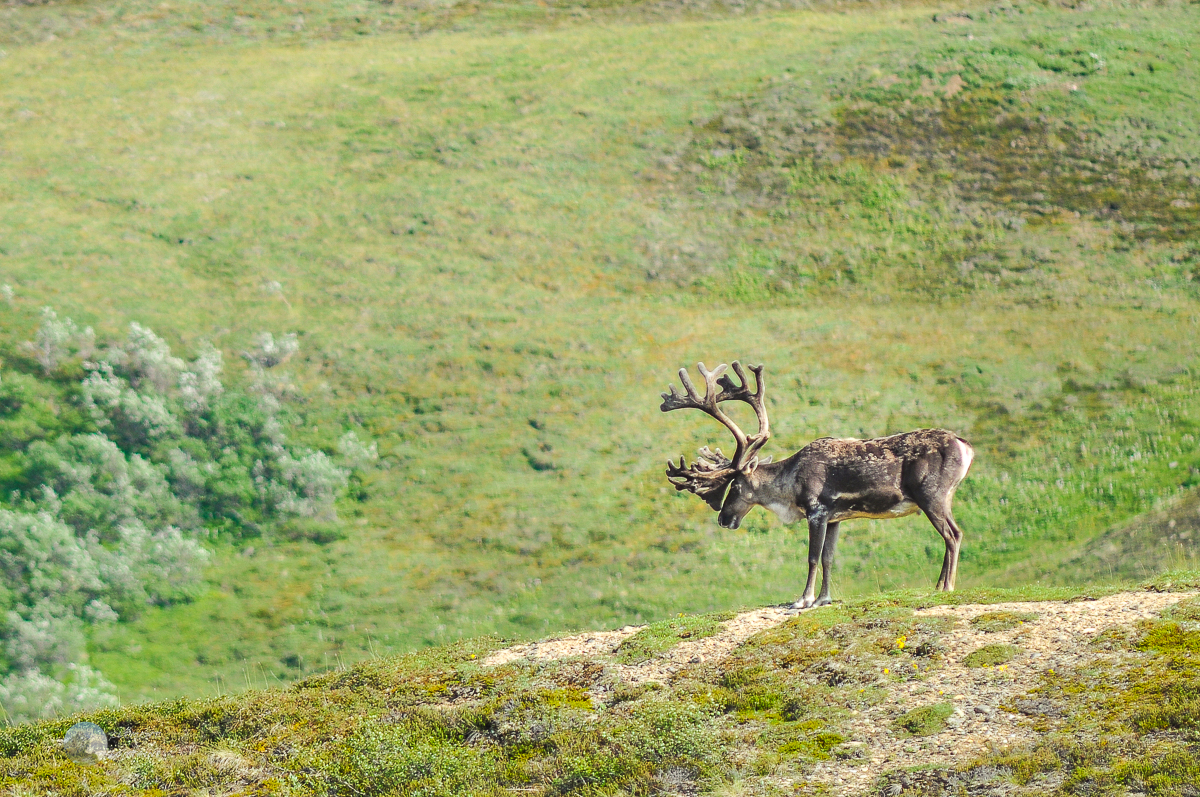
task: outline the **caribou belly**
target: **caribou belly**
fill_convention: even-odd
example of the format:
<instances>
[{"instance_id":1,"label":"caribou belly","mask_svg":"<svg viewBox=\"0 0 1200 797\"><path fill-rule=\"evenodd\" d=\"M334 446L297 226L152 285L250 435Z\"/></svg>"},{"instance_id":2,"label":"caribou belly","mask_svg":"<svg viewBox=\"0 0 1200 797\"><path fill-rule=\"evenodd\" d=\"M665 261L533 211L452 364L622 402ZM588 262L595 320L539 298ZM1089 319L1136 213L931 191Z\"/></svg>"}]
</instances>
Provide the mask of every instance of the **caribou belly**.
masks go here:
<instances>
[{"instance_id":1,"label":"caribou belly","mask_svg":"<svg viewBox=\"0 0 1200 797\"><path fill-rule=\"evenodd\" d=\"M830 522L837 522L854 519L889 519L902 517L913 514L919 511L918 507L911 501L903 500L886 507L857 507L853 506L837 510L830 516Z\"/></svg>"}]
</instances>

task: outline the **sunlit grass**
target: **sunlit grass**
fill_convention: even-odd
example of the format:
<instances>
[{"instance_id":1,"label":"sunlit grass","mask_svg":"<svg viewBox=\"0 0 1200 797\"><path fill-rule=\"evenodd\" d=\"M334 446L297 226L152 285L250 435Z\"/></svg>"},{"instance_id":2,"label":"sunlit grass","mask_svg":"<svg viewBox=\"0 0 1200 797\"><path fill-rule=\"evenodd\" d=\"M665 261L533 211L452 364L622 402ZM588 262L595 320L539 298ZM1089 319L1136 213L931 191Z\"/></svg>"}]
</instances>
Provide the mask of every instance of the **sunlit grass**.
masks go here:
<instances>
[{"instance_id":1,"label":"sunlit grass","mask_svg":"<svg viewBox=\"0 0 1200 797\"><path fill-rule=\"evenodd\" d=\"M383 466L368 478L368 500L343 507L349 538L324 546L261 540L252 551L220 547L205 597L96 636L92 660L132 698L260 687L346 662L486 633L525 637L795 600L805 573L805 540L757 510L738 534L717 529L707 508L665 484L661 461L725 439L710 421L658 414L658 393L681 365L737 359L766 363L777 458L822 435L870 436L930 425L957 429L980 451L954 505L966 537L959 583L978 587L1054 578L1056 564L1098 533L1196 484L1194 340L1199 310L1172 244L1129 244L1108 224L1084 220L988 234L1008 248L1045 251L1047 277L1032 286L1014 277L936 298L913 266L880 261L858 282L831 276L781 291L760 274L773 239L802 236L811 250L922 251L949 226L885 222L870 203L908 201L901 189L867 171L825 187L832 210L783 217L704 192L661 166L700 122L786 73L819 95L831 77L904 48L936 47L949 34L924 10L843 14L799 13L641 25L578 26L501 36L465 33L289 45L195 41L185 50L142 37L128 44L84 32L66 42L9 49L0 66L0 280L16 288L4 345L26 338L43 303L109 333L135 319L183 345L209 338L233 359L256 330L298 331L303 349L294 366L305 422L296 439L329 446L345 428L362 427L379 442ZM934 584L942 544L923 518L847 524L836 586L842 596ZM711 237L725 237L733 254L696 282L650 275L658 261L691 247L703 262ZM1107 12L1154 32L1192 22L1170 12ZM978 35L1019 36L1023 22L991 21ZM1042 24L1073 24L1068 11L1037 11Z\"/></svg>"}]
</instances>

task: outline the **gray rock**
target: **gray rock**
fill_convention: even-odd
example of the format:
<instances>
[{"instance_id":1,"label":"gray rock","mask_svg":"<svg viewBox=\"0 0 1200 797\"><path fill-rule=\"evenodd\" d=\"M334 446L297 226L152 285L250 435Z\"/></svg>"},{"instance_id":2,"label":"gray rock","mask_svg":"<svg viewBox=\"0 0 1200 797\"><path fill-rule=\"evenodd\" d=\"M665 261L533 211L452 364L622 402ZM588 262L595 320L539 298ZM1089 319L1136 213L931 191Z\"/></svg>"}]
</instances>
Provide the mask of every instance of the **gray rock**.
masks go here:
<instances>
[{"instance_id":1,"label":"gray rock","mask_svg":"<svg viewBox=\"0 0 1200 797\"><path fill-rule=\"evenodd\" d=\"M61 742L61 746L65 754L75 762L83 764L95 764L106 757L109 750L106 732L99 726L90 722L78 722L69 729Z\"/></svg>"}]
</instances>

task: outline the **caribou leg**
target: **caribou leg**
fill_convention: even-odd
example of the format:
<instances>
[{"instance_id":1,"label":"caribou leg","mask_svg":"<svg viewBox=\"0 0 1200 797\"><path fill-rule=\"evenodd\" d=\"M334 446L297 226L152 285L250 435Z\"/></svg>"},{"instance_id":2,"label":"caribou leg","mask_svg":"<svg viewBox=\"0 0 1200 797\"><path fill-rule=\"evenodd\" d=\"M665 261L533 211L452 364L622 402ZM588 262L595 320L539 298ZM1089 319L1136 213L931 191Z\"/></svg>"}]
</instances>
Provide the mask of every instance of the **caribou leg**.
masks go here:
<instances>
[{"instance_id":1,"label":"caribou leg","mask_svg":"<svg viewBox=\"0 0 1200 797\"><path fill-rule=\"evenodd\" d=\"M948 505L949 501L944 499L940 501L923 501L919 499L915 501L925 514L934 528L944 540L946 548L942 568L936 588L940 591L953 591L963 535L962 530L953 519Z\"/></svg>"},{"instance_id":2,"label":"caribou leg","mask_svg":"<svg viewBox=\"0 0 1200 797\"><path fill-rule=\"evenodd\" d=\"M959 557L963 536L963 532L954 519L949 507L947 507L945 517L954 535L954 544L949 569L948 577L945 587L947 591L953 591L955 587Z\"/></svg>"},{"instance_id":3,"label":"caribou leg","mask_svg":"<svg viewBox=\"0 0 1200 797\"><path fill-rule=\"evenodd\" d=\"M815 603L816 585L816 575L824 549L827 530L827 515L822 512L808 516L809 535L808 562L809 567L807 581L802 598L793 604L792 608L801 609L812 607Z\"/></svg>"},{"instance_id":4,"label":"caribou leg","mask_svg":"<svg viewBox=\"0 0 1200 797\"><path fill-rule=\"evenodd\" d=\"M832 604L830 589L840 522L828 523L821 555L822 581L820 593L813 606L823 606Z\"/></svg>"},{"instance_id":5,"label":"caribou leg","mask_svg":"<svg viewBox=\"0 0 1200 797\"><path fill-rule=\"evenodd\" d=\"M970 463L970 449L962 442L959 450L943 452L941 456L936 458L917 459L907 468L902 481L905 492L924 514L944 541L946 550L936 589L940 591L953 591L963 533L952 517L951 505L957 485L965 475Z\"/></svg>"}]
</instances>

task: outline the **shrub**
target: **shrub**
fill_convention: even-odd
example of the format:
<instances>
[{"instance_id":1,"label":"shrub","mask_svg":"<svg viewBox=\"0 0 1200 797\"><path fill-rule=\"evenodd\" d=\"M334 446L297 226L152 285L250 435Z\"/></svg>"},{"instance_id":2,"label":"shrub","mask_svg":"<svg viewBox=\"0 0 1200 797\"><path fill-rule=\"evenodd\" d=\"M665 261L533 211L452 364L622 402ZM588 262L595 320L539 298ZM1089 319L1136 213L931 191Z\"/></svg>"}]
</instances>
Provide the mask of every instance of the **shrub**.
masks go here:
<instances>
[{"instance_id":1,"label":"shrub","mask_svg":"<svg viewBox=\"0 0 1200 797\"><path fill-rule=\"evenodd\" d=\"M75 353L84 358L90 356L94 342L94 333L90 326L81 330L70 318L59 319L53 308L44 307L42 311L42 322L39 326L34 340L25 344L23 348L39 363L46 374L53 372L63 360Z\"/></svg>"},{"instance_id":2,"label":"shrub","mask_svg":"<svg viewBox=\"0 0 1200 797\"><path fill-rule=\"evenodd\" d=\"M114 686L97 671L85 665L70 664L62 681L35 671L9 674L0 680L0 707L7 721L14 724L52 718L56 716L118 705Z\"/></svg>"},{"instance_id":3,"label":"shrub","mask_svg":"<svg viewBox=\"0 0 1200 797\"><path fill-rule=\"evenodd\" d=\"M250 354L257 394L225 388L220 379L223 356L212 346L203 347L191 363L173 355L168 344L150 329L133 322L124 342L106 347L96 360L83 363L84 374L62 368L68 356L91 357L95 336L46 308L35 339L26 345L44 375L15 374L0 381L0 435L13 451L0 459L0 481L9 488L9 508L0 508L0 675L0 694L12 722L108 704L111 690L99 674L83 666L86 626L134 616L146 605L185 601L196 595L209 554L195 538L203 528L243 538L283 524L290 535L324 542L338 537L335 503L346 489L350 472L323 452L289 446L283 430L291 420L263 374L299 350L295 335L259 334ZM339 458L350 468L364 468L377 459L377 448L349 431L338 443ZM57 410L74 402L84 413Z\"/></svg>"}]
</instances>

